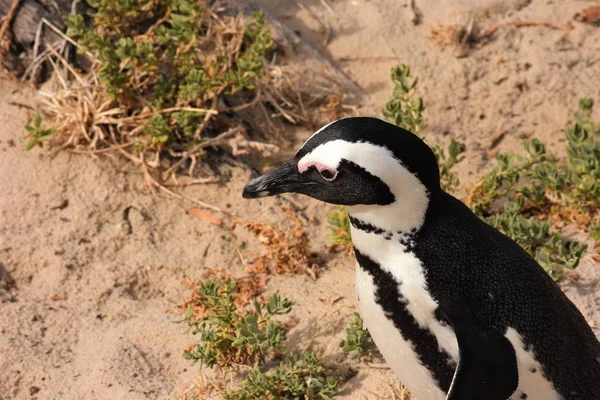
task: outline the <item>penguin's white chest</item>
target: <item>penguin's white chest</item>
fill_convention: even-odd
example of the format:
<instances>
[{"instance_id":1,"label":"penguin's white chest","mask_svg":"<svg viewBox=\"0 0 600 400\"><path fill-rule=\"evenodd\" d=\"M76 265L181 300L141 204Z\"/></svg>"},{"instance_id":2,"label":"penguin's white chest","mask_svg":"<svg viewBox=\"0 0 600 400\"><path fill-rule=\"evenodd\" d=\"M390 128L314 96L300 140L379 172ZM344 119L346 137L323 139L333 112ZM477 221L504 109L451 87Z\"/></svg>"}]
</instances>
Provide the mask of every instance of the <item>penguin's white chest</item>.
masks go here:
<instances>
[{"instance_id":1,"label":"penguin's white chest","mask_svg":"<svg viewBox=\"0 0 600 400\"><path fill-rule=\"evenodd\" d=\"M385 314L381 306L375 302L375 286L372 277L358 265L356 271L356 291L360 313L366 327L369 331L377 347L392 370L400 379L417 400L444 400L447 396L438 386L430 371L423 365L414 349L412 343L404 339L400 331L395 327L393 323Z\"/></svg>"},{"instance_id":2,"label":"penguin's white chest","mask_svg":"<svg viewBox=\"0 0 600 400\"><path fill-rule=\"evenodd\" d=\"M353 229L352 233L354 245L359 252L372 260L394 279L401 297L400 302L405 304L406 311L419 327L428 331L436 338L440 350L445 352L450 356L449 363L458 363L458 347L455 335L449 326L441 324L434 315L438 305L427 289L426 281L422 265L412 253L404 252L397 236L387 241L384 236ZM356 291L360 314L376 345L390 367L418 400L444 400L446 395L432 374L421 361L412 342L404 338L402 332L394 324L377 300L377 287L372 276L357 264L356 275Z\"/></svg>"}]
</instances>

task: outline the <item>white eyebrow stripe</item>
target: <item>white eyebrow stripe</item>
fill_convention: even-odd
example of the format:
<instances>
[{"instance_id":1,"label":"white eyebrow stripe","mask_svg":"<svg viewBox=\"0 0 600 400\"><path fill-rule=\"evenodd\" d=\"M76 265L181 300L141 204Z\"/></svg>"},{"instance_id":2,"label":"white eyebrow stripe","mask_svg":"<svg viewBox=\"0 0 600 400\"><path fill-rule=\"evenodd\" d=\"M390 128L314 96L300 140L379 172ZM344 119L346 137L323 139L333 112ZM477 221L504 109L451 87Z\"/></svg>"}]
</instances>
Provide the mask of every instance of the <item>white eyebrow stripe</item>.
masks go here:
<instances>
[{"instance_id":1,"label":"white eyebrow stripe","mask_svg":"<svg viewBox=\"0 0 600 400\"><path fill-rule=\"evenodd\" d=\"M368 142L349 142L341 139L337 139L322 144L318 146L309 153L302 157L298 162L298 170L305 170L311 165L319 164L335 170L337 170L342 159L353 162L366 170L366 171L384 181L388 186L393 187L393 184L401 170L406 170L400 161L396 159L389 149L383 146L376 145Z\"/></svg>"},{"instance_id":2,"label":"white eyebrow stripe","mask_svg":"<svg viewBox=\"0 0 600 400\"><path fill-rule=\"evenodd\" d=\"M405 231L422 225L429 200L427 190L420 180L403 165L388 148L368 142L349 142L341 139L337 139L319 145L298 161L298 171L306 170L311 165L318 163L337 171L342 159L352 162L376 177L386 184L396 199L395 203L379 207L375 210L371 207L358 205L352 207L352 213L358 218L390 231L400 230ZM394 214L396 218L392 221L389 216Z\"/></svg>"},{"instance_id":3,"label":"white eyebrow stripe","mask_svg":"<svg viewBox=\"0 0 600 400\"><path fill-rule=\"evenodd\" d=\"M311 152L303 156L298 162L298 169L301 173L307 170L312 165L321 165L336 171L342 158L342 153L344 153L345 148L344 144L348 144L350 143L340 139L321 144L313 149Z\"/></svg>"}]
</instances>

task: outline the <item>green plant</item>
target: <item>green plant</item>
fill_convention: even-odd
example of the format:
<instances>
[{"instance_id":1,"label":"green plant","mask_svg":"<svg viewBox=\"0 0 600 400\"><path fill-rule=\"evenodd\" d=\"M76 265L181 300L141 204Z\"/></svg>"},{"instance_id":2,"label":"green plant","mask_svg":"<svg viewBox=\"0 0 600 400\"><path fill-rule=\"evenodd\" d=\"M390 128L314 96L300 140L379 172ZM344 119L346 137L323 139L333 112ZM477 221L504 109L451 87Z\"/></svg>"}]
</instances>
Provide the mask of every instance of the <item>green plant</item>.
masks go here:
<instances>
[{"instance_id":1,"label":"green plant","mask_svg":"<svg viewBox=\"0 0 600 400\"><path fill-rule=\"evenodd\" d=\"M596 243L596 247L600 247L600 214L597 214L596 218L594 219L590 225L590 236L594 239Z\"/></svg>"},{"instance_id":2,"label":"green plant","mask_svg":"<svg viewBox=\"0 0 600 400\"><path fill-rule=\"evenodd\" d=\"M214 148L224 149L233 156L255 152L267 155L276 149L276 145L249 140L245 128L274 116L266 107L276 106L280 115L294 114L296 122L308 119L307 112L299 105L314 89L305 85L301 90L296 87L297 81L290 77L269 74L274 61L270 59L273 43L266 17L259 11L250 16L234 15L220 3L186 0L88 0L94 11L87 15L70 15L67 23L69 40L88 61L84 72L53 51L45 57L61 76L43 107L56 130L54 144L66 148L75 148L80 152L118 152L142 167L153 186L163 186L165 180L184 170L193 175L197 161L205 161ZM269 121L261 132L264 138L272 138L277 127ZM164 174L149 173L149 168L160 169ZM285 62L278 58L279 66Z\"/></svg>"},{"instance_id":3,"label":"green plant","mask_svg":"<svg viewBox=\"0 0 600 400\"><path fill-rule=\"evenodd\" d=\"M392 99L387 102L382 112L387 121L414 133L419 135L426 125L423 121L422 113L425 109L422 97L415 98L418 81L417 77L413 79L410 76L410 66L402 64L392 68L391 73L391 77L394 87L392 94Z\"/></svg>"},{"instance_id":4,"label":"green plant","mask_svg":"<svg viewBox=\"0 0 600 400\"><path fill-rule=\"evenodd\" d=\"M68 34L78 41L83 50L92 53L99 61L99 77L109 91L119 102L138 102L149 98L154 107L163 108L192 103L203 103L205 98L228 94L234 94L246 89L254 89L256 81L261 75L265 53L272 43L263 12L258 12L244 25L233 25L231 34L223 37L226 42L222 48L208 42L212 38L205 32L208 27L207 13L198 2L186 0L88 0L89 5L95 9L92 29L86 28L83 15L69 15ZM211 49L215 54L205 52Z\"/></svg>"},{"instance_id":5,"label":"green plant","mask_svg":"<svg viewBox=\"0 0 600 400\"><path fill-rule=\"evenodd\" d=\"M434 146L433 150L440 169L440 186L446 191L451 191L456 189L460 183L457 175L451 171L453 167L464 159L464 155L461 155L465 152L466 148L465 144L458 142L453 139L452 138L447 150L448 154L439 146Z\"/></svg>"},{"instance_id":6,"label":"green plant","mask_svg":"<svg viewBox=\"0 0 600 400\"><path fill-rule=\"evenodd\" d=\"M318 356L312 352L306 352L301 356L294 354L290 355L271 373L265 373L257 368L250 372L238 390L226 392L224 396L225 400L253 400L257 399L274 400L282 399L299 400L308 400L317 399L328 400L338 393L339 377L329 375L322 365Z\"/></svg>"},{"instance_id":7,"label":"green plant","mask_svg":"<svg viewBox=\"0 0 600 400\"><path fill-rule=\"evenodd\" d=\"M546 146L536 139L531 140L527 140L523 143L526 150L526 155L516 154L496 153L495 158L497 162L497 166L487 173L474 185L467 200L473 210L477 215L484 216L490 216L493 212L491 206L495 200L505 197L514 191L516 184L520 181L522 177L533 174L537 166L547 162L554 163L557 161L553 158L548 159L546 152ZM532 198L539 193L539 189L532 186L525 189L524 194L529 194Z\"/></svg>"},{"instance_id":8,"label":"green plant","mask_svg":"<svg viewBox=\"0 0 600 400\"><path fill-rule=\"evenodd\" d=\"M343 343L343 352L353 359L365 356L369 356L371 353L371 349L373 345L373 341L367 329L363 328L363 320L357 312L354 312L353 317L345 330L346 337Z\"/></svg>"},{"instance_id":9,"label":"green plant","mask_svg":"<svg viewBox=\"0 0 600 400\"><path fill-rule=\"evenodd\" d=\"M33 125L27 124L25 127L26 131L30 134L31 138L26 145L26 150L29 150L39 144L44 140L45 140L55 132L55 128L53 127L46 129L42 129L42 120L40 114L37 112L33 119Z\"/></svg>"},{"instance_id":10,"label":"green plant","mask_svg":"<svg viewBox=\"0 0 600 400\"><path fill-rule=\"evenodd\" d=\"M554 279L559 279L565 270L575 268L585 251L585 245L566 241L556 230L567 223L574 223L591 234L592 238L598 240L598 210L600 206L600 142L593 136L598 130L592 118L594 100L586 98L579 101L579 109L574 116L574 123L566 127L567 151L563 161L547 152L545 145L536 139L526 140L524 146L526 151L524 155L499 153L495 155L497 166L484 175L472 188L467 201L476 214L515 240L537 260Z\"/></svg>"},{"instance_id":11,"label":"green plant","mask_svg":"<svg viewBox=\"0 0 600 400\"><path fill-rule=\"evenodd\" d=\"M284 343L286 339L286 328L278 322L272 320L273 316L290 313L292 302L274 293L263 305L256 300L253 303L253 310L248 311L240 310L235 302L236 282L232 280L210 279L201 283L192 302L189 306L183 318L193 335L199 334L200 338L193 348L185 351L184 357L194 363L198 362L203 366L229 368L239 364L250 365L258 365L262 364L269 352L280 353L284 350Z\"/></svg>"},{"instance_id":12,"label":"green plant","mask_svg":"<svg viewBox=\"0 0 600 400\"><path fill-rule=\"evenodd\" d=\"M589 225L591 213L600 206L600 142L595 137L595 125L591 117L593 103L592 99L582 99L580 103L580 109L575 115L575 123L566 128L567 147L565 161L561 163L556 156L547 154L546 146L536 139L526 140L524 144L527 155L496 153L497 166L481 178L472 188L469 198L469 202L476 213L484 216L490 213L493 202L502 197L514 198L521 197L525 199L524 206L535 210L553 215L559 215L574 222L583 217L582 225Z\"/></svg>"},{"instance_id":13,"label":"green plant","mask_svg":"<svg viewBox=\"0 0 600 400\"><path fill-rule=\"evenodd\" d=\"M347 207L337 206L327 214L327 218L330 230L329 238L332 242L343 245L348 246L351 244L350 222L349 223L348 211Z\"/></svg>"},{"instance_id":14,"label":"green plant","mask_svg":"<svg viewBox=\"0 0 600 400\"><path fill-rule=\"evenodd\" d=\"M588 97L580 99L579 104L578 111L574 113L574 120L575 124L571 126L580 125L583 129L593 135L600 132L600 127L596 124L592 118L592 116L594 105L594 99Z\"/></svg>"},{"instance_id":15,"label":"green plant","mask_svg":"<svg viewBox=\"0 0 600 400\"><path fill-rule=\"evenodd\" d=\"M485 219L489 224L502 231L514 240L534 257L551 277L556 280L560 278L566 270L572 270L577 266L581 257L585 251L585 246L574 242L568 242L552 229L550 220L542 220L532 217L525 217L521 215L524 201L522 197L505 205L503 211Z\"/></svg>"},{"instance_id":16,"label":"green plant","mask_svg":"<svg viewBox=\"0 0 600 400\"><path fill-rule=\"evenodd\" d=\"M422 113L426 109L422 98L416 96L417 85L419 81L418 77L411 78L409 65L402 64L392 68L391 73L391 78L394 85L392 93L392 97L386 104L382 111L384 116L387 121L411 132L421 137L421 133L427 126L424 122ZM432 146L440 169L440 177L441 185L444 190L451 190L456 188L459 184L458 176L450 171L454 166L465 158L459 156L465 152L465 145L452 139L448 149L448 156L441 146Z\"/></svg>"},{"instance_id":17,"label":"green plant","mask_svg":"<svg viewBox=\"0 0 600 400\"><path fill-rule=\"evenodd\" d=\"M187 143L200 139L202 133L196 130L211 104L221 97L255 90L257 82L262 76L263 60L272 43L263 12L257 12L247 21L229 19L230 26L220 27L218 13L206 11L199 2L187 0L88 0L88 4L96 10L93 16L93 26L88 28L82 15L69 15L68 34L77 41L82 51L97 59L98 77L114 101L134 114L148 107L163 112L151 114L144 122L144 133L149 137L145 144L151 147L161 146L170 141ZM216 115L209 113L208 120Z\"/></svg>"}]
</instances>

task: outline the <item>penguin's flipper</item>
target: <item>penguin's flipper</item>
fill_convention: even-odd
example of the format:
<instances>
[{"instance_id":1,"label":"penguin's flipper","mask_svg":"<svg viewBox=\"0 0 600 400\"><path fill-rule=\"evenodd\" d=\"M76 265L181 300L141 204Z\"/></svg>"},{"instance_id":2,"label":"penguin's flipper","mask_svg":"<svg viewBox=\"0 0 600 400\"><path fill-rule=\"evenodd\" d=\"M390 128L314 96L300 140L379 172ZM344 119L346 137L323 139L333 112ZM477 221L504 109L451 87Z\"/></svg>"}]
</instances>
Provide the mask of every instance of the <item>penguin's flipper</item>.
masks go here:
<instances>
[{"instance_id":1,"label":"penguin's flipper","mask_svg":"<svg viewBox=\"0 0 600 400\"><path fill-rule=\"evenodd\" d=\"M463 328L455 329L459 348L459 361L446 400L506 400L514 393L518 386L518 371L515 350L507 338L495 329L486 330Z\"/></svg>"}]
</instances>

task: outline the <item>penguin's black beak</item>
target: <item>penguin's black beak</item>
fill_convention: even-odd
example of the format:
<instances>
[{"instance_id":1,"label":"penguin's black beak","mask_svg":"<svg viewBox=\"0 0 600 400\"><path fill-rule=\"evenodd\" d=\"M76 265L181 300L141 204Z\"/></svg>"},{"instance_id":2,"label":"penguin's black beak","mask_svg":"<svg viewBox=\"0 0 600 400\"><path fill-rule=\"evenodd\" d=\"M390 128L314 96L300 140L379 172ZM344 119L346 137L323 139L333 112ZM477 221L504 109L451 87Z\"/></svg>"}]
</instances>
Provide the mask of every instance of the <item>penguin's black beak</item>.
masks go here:
<instances>
[{"instance_id":1,"label":"penguin's black beak","mask_svg":"<svg viewBox=\"0 0 600 400\"><path fill-rule=\"evenodd\" d=\"M253 180L244 187L242 194L243 198L249 199L270 196L277 194L291 192L304 193L305 187L315 183L300 174L297 167L297 162L292 161L268 173Z\"/></svg>"}]
</instances>

